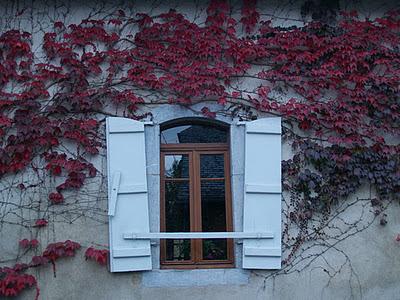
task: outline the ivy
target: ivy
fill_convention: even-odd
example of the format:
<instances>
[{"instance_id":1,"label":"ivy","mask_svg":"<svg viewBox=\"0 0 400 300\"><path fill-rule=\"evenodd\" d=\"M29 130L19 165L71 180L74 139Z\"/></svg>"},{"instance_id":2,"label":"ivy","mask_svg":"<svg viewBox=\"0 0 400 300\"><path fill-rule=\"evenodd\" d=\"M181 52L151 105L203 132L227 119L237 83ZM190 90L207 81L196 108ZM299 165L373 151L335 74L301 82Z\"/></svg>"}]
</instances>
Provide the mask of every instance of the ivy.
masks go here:
<instances>
[{"instance_id":1,"label":"ivy","mask_svg":"<svg viewBox=\"0 0 400 300\"><path fill-rule=\"evenodd\" d=\"M86 251L85 253L85 257L87 261L88 259L96 261L98 264L102 265L106 265L108 261L109 251L110 250L104 249L97 249L93 247L89 247Z\"/></svg>"},{"instance_id":2,"label":"ivy","mask_svg":"<svg viewBox=\"0 0 400 300\"><path fill-rule=\"evenodd\" d=\"M386 222L382 209L385 201L400 198L399 130L400 126L399 90L400 74L400 11L389 12L384 16L373 20L360 18L356 12L342 13L337 23L331 25L312 21L301 27L280 28L261 18L254 1L243 1L240 18L234 18L228 1L210 1L204 23L195 23L173 10L156 15L141 13L132 16L119 9L101 19L84 19L78 24L66 24L57 20L43 37L42 60L38 60L32 46L31 33L12 30L0 34L0 177L23 172L28 168L45 170L50 177L57 180L57 185L48 194L48 205L67 205L66 191L83 188L87 181L100 173L90 161L101 153L104 147L104 116L115 115L136 119L150 118L153 105L179 105L209 118L222 114L243 120L252 120L262 114L280 115L284 121L284 137L293 145L294 157L283 162L283 186L290 194L290 205L294 208L289 217L302 233L295 238L287 263L306 240L308 225L317 214L328 215L333 206L354 193L365 184L373 186L378 195L370 201L376 215L381 215L381 225ZM0 296L15 296L25 288L37 286L36 278L23 272L30 268L51 263L55 269L55 261L62 257L73 256L81 245L67 241L48 245L42 255L33 257L29 264L0 269ZM106 264L108 252L90 247L85 254L85 258ZM48 225L47 215L39 215L32 226L37 231ZM27 251L38 246L37 240L22 239L19 245ZM34 185L21 183L17 185L22 192ZM199 103L206 103L197 111L193 108Z\"/></svg>"},{"instance_id":3,"label":"ivy","mask_svg":"<svg viewBox=\"0 0 400 300\"><path fill-rule=\"evenodd\" d=\"M36 295L35 300L39 298L40 291L37 282L36 278L32 275L24 273L27 269L43 266L52 263L54 274L56 277L56 271L55 262L59 259L65 257L71 257L75 255L77 250L81 247L79 243L68 240L67 241L54 243L48 245L41 255L37 256L32 256L31 260L28 264L20 263L11 268L7 267L0 268L0 296L10 297L19 295L24 289L36 286ZM30 240L24 239L20 241L20 246L25 248L30 247L37 247L39 243L36 239Z\"/></svg>"}]
</instances>

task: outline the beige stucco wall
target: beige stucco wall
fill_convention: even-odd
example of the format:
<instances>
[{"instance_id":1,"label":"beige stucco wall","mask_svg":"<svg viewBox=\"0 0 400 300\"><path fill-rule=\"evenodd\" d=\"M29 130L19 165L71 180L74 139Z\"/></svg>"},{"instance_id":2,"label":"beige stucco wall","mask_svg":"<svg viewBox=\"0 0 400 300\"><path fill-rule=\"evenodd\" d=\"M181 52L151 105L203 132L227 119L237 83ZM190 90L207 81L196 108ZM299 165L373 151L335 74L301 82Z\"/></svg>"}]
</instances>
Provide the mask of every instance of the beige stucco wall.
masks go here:
<instances>
[{"instance_id":1,"label":"beige stucco wall","mask_svg":"<svg viewBox=\"0 0 400 300\"><path fill-rule=\"evenodd\" d=\"M390 204L386 212L388 224L384 227L375 222L370 223L374 216L368 203L360 201L343 212L342 218L349 222L364 218L358 226L368 227L361 232L348 237L311 261L307 260L307 251L291 273L273 276L271 271L245 271L240 268L240 243L235 247L237 268L229 270L204 270L182 271L158 270L158 245L154 246L152 251L155 270L147 272L112 274L107 269L92 262L84 262L83 250L74 258L61 260L57 265L57 277L53 276L51 266L34 270L38 278L42 299L232 299L400 299L400 245L393 239L400 230L400 206L398 202ZM45 245L52 242L69 239L78 241L84 246L108 244L107 203L104 182L97 178L82 191L70 194L67 200L71 203L66 212L62 213L55 207L50 208L52 218L49 226L39 231L38 239ZM11 28L21 28L34 33L34 45L40 48L40 38L51 19L66 18L67 22L77 22L99 7L101 2L64 1L1 1L0 11L3 17L0 21L1 32ZM155 126L146 127L147 157L149 167L148 175L151 230L158 230L159 223L158 134L157 125L169 119L186 116L196 116L193 112L179 107L174 108L168 107L157 107L153 112ZM2 222L0 229L0 260L4 266L12 264L18 249L17 241L31 233L25 229ZM274 20L277 25L292 25L300 22L292 20L299 18L299 3L291 1L260 1L263 14L278 16ZM232 155L232 168L236 170L232 179L236 231L241 229L243 170L243 149L235 146ZM0 184L4 203L0 204L0 209L6 209L6 204L31 199L47 198L47 188L37 189L31 196L7 188L22 178L9 177L1 180ZM365 14L377 15L389 7L395 6L397 1L356 1L344 5L356 7ZM205 13L201 1L197 11L195 2L162 4L158 1L157 11L174 6L192 18ZM232 124L232 133L236 145L242 145L243 133L241 128L235 125L236 120L221 119ZM130 6L133 10L144 11L148 10L149 3L119 1L125 6ZM367 198L372 196L366 187L346 201L354 201L358 198ZM18 222L20 216L35 219L31 212L20 209L15 217ZM15 18L16 12L26 7L30 13L23 18ZM104 171L105 159L103 155L95 161L99 169ZM35 291L31 290L21 295L18 299L33 299ZM283 144L283 158L288 159L291 154L289 146ZM105 2L106 9L118 6L116 1ZM56 184L47 178L49 187ZM29 174L24 174L24 180L29 181ZM317 245L309 251L318 251ZM72 199L77 199L80 204L76 204ZM326 269L335 276L328 275ZM303 270L302 265L309 264Z\"/></svg>"}]
</instances>

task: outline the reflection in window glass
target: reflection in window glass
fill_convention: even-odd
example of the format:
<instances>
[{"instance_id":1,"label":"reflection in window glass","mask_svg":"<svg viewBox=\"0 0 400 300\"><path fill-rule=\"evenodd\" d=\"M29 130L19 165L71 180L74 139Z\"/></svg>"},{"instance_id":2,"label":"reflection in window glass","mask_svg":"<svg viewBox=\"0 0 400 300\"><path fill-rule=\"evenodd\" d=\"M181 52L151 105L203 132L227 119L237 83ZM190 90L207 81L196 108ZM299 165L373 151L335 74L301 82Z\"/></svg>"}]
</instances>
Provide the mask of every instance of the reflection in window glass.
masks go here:
<instances>
[{"instance_id":1,"label":"reflection in window glass","mask_svg":"<svg viewBox=\"0 0 400 300\"><path fill-rule=\"evenodd\" d=\"M189 181L181 181L179 182L165 182L165 216L166 232L189 232L190 230L189 191ZM190 240L166 240L166 258L168 261L181 260L190 260L191 246Z\"/></svg>"},{"instance_id":2,"label":"reflection in window glass","mask_svg":"<svg viewBox=\"0 0 400 300\"><path fill-rule=\"evenodd\" d=\"M226 260L227 258L227 240L225 239L207 239L203 240L203 259L206 260Z\"/></svg>"},{"instance_id":3,"label":"reflection in window glass","mask_svg":"<svg viewBox=\"0 0 400 300\"><path fill-rule=\"evenodd\" d=\"M226 218L225 195L225 184L224 180L216 181L201 180L201 196L202 218L202 228L203 232L222 232L226 231ZM220 260L227 259L227 239L205 239L203 242L203 259L208 260Z\"/></svg>"},{"instance_id":4,"label":"reflection in window glass","mask_svg":"<svg viewBox=\"0 0 400 300\"><path fill-rule=\"evenodd\" d=\"M166 247L167 251L166 260L169 261L183 261L190 260L191 248L191 241L186 239L187 240L166 240Z\"/></svg>"},{"instance_id":5,"label":"reflection in window glass","mask_svg":"<svg viewBox=\"0 0 400 300\"><path fill-rule=\"evenodd\" d=\"M201 178L224 178L224 154L201 154L200 157L200 174Z\"/></svg>"},{"instance_id":6,"label":"reflection in window glass","mask_svg":"<svg viewBox=\"0 0 400 300\"><path fill-rule=\"evenodd\" d=\"M228 134L226 130L210 126L202 125L183 125L163 130L161 133L161 143L166 144L192 143L226 143Z\"/></svg>"},{"instance_id":7,"label":"reflection in window glass","mask_svg":"<svg viewBox=\"0 0 400 300\"><path fill-rule=\"evenodd\" d=\"M165 155L164 162L165 170L163 175L167 178L188 178L189 168L189 159L188 155Z\"/></svg>"},{"instance_id":8,"label":"reflection in window glass","mask_svg":"<svg viewBox=\"0 0 400 300\"><path fill-rule=\"evenodd\" d=\"M205 232L209 232L226 231L226 219L225 196L225 184L224 180L217 181L213 181L201 180L201 194L202 230Z\"/></svg>"}]
</instances>

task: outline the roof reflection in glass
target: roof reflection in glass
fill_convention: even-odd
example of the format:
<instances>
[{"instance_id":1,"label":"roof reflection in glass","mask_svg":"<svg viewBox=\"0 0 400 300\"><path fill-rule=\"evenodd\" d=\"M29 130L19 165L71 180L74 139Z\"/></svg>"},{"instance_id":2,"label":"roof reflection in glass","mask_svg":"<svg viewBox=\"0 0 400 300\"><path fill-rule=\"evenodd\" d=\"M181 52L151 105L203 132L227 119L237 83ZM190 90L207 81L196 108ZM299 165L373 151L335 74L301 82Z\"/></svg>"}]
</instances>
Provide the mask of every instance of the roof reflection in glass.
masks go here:
<instances>
[{"instance_id":1,"label":"roof reflection in glass","mask_svg":"<svg viewBox=\"0 0 400 300\"><path fill-rule=\"evenodd\" d=\"M228 135L227 131L223 129L205 125L199 125L186 125L178 126L166 129L161 131L161 143L166 144L192 143L227 143L227 139Z\"/></svg>"}]
</instances>

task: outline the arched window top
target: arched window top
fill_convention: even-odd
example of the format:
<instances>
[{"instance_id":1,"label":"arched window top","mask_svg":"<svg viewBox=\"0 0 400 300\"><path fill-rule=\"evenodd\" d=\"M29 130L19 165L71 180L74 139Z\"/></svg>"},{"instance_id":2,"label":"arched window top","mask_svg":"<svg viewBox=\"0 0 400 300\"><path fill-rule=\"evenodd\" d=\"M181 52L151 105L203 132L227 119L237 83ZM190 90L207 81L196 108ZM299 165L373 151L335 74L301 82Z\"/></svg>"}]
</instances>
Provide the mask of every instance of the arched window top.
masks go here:
<instances>
[{"instance_id":1,"label":"arched window top","mask_svg":"<svg viewBox=\"0 0 400 300\"><path fill-rule=\"evenodd\" d=\"M167 122L161 125L161 144L204 143L227 143L229 134L229 126L223 122L200 118L183 118Z\"/></svg>"}]
</instances>

